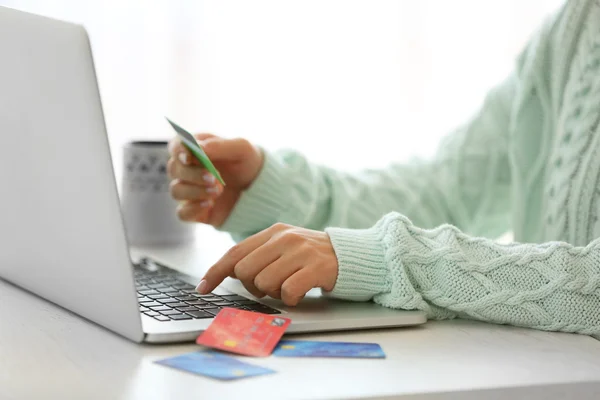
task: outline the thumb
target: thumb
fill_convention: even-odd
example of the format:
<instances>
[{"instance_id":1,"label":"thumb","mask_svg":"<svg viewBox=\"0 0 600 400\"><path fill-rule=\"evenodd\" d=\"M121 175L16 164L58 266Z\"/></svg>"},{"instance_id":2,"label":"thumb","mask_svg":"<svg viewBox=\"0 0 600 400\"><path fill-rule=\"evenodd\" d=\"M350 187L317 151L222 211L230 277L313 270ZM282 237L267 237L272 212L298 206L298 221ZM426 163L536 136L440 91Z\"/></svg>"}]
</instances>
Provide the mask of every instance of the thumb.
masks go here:
<instances>
[{"instance_id":1,"label":"thumb","mask_svg":"<svg viewBox=\"0 0 600 400\"><path fill-rule=\"evenodd\" d=\"M215 138L217 137L207 139L201 142L202 147L210 159L220 161L233 161L242 159L251 154L253 147L251 143L245 139L237 138L239 139L231 139Z\"/></svg>"}]
</instances>

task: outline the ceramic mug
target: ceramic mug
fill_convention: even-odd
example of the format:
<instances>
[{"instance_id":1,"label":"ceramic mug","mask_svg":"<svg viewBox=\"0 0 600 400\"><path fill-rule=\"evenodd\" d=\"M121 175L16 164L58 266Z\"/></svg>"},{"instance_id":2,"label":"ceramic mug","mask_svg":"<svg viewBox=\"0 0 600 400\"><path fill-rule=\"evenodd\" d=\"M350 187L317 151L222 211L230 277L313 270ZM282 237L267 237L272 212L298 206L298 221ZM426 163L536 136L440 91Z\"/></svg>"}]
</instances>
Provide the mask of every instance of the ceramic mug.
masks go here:
<instances>
[{"instance_id":1,"label":"ceramic mug","mask_svg":"<svg viewBox=\"0 0 600 400\"><path fill-rule=\"evenodd\" d=\"M189 243L194 239L194 224L183 222L179 220L176 213L177 203L170 195L169 190L170 181L167 174L167 162L169 158L168 141L131 141L124 146L123 157L123 173L121 197L123 215L129 243L134 246L173 245Z\"/></svg>"}]
</instances>

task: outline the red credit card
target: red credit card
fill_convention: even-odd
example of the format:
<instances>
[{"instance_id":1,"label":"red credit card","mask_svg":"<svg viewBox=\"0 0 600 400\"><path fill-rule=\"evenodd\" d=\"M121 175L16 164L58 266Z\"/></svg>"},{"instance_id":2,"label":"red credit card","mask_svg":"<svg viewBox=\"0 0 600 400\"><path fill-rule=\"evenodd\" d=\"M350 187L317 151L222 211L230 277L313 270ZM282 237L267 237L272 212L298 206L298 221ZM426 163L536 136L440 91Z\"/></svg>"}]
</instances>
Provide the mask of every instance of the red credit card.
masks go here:
<instances>
[{"instance_id":1,"label":"red credit card","mask_svg":"<svg viewBox=\"0 0 600 400\"><path fill-rule=\"evenodd\" d=\"M196 343L202 345L225 351L244 355L265 357L270 355L291 321L289 318L230 308L224 308L218 314L208 328L197 338Z\"/></svg>"}]
</instances>

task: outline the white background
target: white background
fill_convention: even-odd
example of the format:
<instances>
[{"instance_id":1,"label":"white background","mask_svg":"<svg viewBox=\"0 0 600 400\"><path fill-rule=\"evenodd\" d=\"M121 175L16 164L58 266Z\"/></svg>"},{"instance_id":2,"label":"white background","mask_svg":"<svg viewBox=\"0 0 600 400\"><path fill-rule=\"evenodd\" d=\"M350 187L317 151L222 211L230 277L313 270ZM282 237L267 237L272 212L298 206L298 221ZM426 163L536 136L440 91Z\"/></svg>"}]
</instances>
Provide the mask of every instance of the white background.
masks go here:
<instances>
[{"instance_id":1,"label":"white background","mask_svg":"<svg viewBox=\"0 0 600 400\"><path fill-rule=\"evenodd\" d=\"M243 136L269 149L292 147L306 153L313 161L341 168L376 167L415 156L430 157L440 139L475 113L487 90L510 72L517 54L545 17L562 5L560 0L421 0L401 1L379 0L254 0L172 1L144 0L116 1L0 0L0 4L85 24L91 36L117 174L120 170L120 148L127 140L171 138L171 133L163 118L165 114L194 132L209 131L226 137Z\"/></svg>"}]
</instances>

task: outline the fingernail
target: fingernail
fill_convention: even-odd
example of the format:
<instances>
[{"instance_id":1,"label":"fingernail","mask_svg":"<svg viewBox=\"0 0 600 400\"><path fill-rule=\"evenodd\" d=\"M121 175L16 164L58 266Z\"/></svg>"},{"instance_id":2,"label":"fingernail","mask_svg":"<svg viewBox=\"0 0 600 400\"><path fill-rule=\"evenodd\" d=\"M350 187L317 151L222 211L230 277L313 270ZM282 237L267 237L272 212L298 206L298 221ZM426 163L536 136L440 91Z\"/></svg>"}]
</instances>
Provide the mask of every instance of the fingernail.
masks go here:
<instances>
[{"instance_id":1,"label":"fingernail","mask_svg":"<svg viewBox=\"0 0 600 400\"><path fill-rule=\"evenodd\" d=\"M219 192L219 187L215 186L210 187L206 188L206 192L209 193L215 194Z\"/></svg>"},{"instance_id":2,"label":"fingernail","mask_svg":"<svg viewBox=\"0 0 600 400\"><path fill-rule=\"evenodd\" d=\"M213 175L209 174L204 174L203 177L204 181L208 183L215 183L215 177Z\"/></svg>"},{"instance_id":3,"label":"fingernail","mask_svg":"<svg viewBox=\"0 0 600 400\"><path fill-rule=\"evenodd\" d=\"M178 157L180 161L184 164L188 164L188 157L187 153L181 152Z\"/></svg>"},{"instance_id":4,"label":"fingernail","mask_svg":"<svg viewBox=\"0 0 600 400\"><path fill-rule=\"evenodd\" d=\"M210 206L211 204L212 203L208 200L204 200L199 203L200 206L205 208Z\"/></svg>"},{"instance_id":5,"label":"fingernail","mask_svg":"<svg viewBox=\"0 0 600 400\"><path fill-rule=\"evenodd\" d=\"M198 285L197 284L196 291L199 292L201 294L206 294L207 284L206 280L202 279Z\"/></svg>"}]
</instances>

